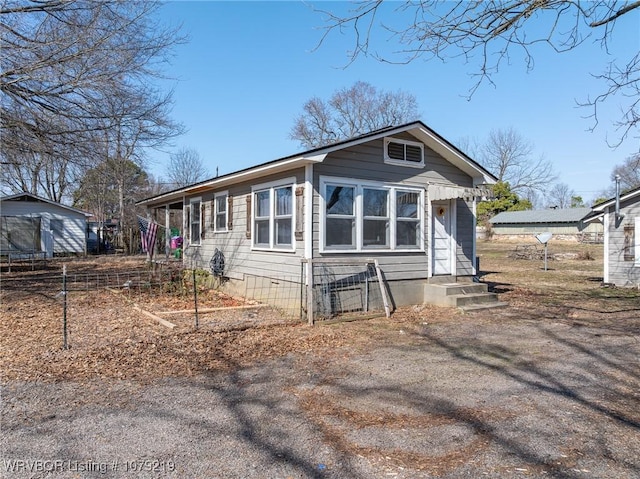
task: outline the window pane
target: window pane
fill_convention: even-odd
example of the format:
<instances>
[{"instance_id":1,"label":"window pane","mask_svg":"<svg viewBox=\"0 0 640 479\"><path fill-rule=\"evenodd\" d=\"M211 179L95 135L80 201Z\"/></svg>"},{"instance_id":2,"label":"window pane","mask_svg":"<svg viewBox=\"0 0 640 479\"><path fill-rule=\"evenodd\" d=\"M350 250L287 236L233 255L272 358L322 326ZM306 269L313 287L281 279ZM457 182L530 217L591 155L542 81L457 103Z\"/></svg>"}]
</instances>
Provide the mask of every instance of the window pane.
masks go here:
<instances>
[{"instance_id":1,"label":"window pane","mask_svg":"<svg viewBox=\"0 0 640 479\"><path fill-rule=\"evenodd\" d=\"M400 160L404 160L404 144L396 142L388 142L387 151L388 157L394 159Z\"/></svg>"},{"instance_id":2,"label":"window pane","mask_svg":"<svg viewBox=\"0 0 640 479\"><path fill-rule=\"evenodd\" d=\"M269 220L255 220L255 226L256 244L263 245L269 245Z\"/></svg>"},{"instance_id":3,"label":"window pane","mask_svg":"<svg viewBox=\"0 0 640 479\"><path fill-rule=\"evenodd\" d=\"M287 187L285 188L280 188L275 190L276 194L276 215L280 216L285 215L292 215L292 187Z\"/></svg>"},{"instance_id":4,"label":"window pane","mask_svg":"<svg viewBox=\"0 0 640 479\"><path fill-rule=\"evenodd\" d=\"M326 230L325 234L327 247L332 246L355 247L355 223L353 219L331 218L326 218Z\"/></svg>"},{"instance_id":5,"label":"window pane","mask_svg":"<svg viewBox=\"0 0 640 479\"><path fill-rule=\"evenodd\" d=\"M400 247L404 246L415 247L419 247L418 241L419 237L419 222L413 221L398 221L396 227L396 245Z\"/></svg>"},{"instance_id":6,"label":"window pane","mask_svg":"<svg viewBox=\"0 0 640 479\"><path fill-rule=\"evenodd\" d=\"M364 216L372 216L387 217L387 205L388 191L384 190L370 189L363 189L363 202Z\"/></svg>"},{"instance_id":7,"label":"window pane","mask_svg":"<svg viewBox=\"0 0 640 479\"><path fill-rule=\"evenodd\" d=\"M54 235L59 236L59 237L63 236L64 230L64 220L60 219L51 219L50 222L50 229L53 231Z\"/></svg>"},{"instance_id":8,"label":"window pane","mask_svg":"<svg viewBox=\"0 0 640 479\"><path fill-rule=\"evenodd\" d=\"M329 215L353 215L354 211L354 187L335 186L327 185L326 190L326 213Z\"/></svg>"},{"instance_id":9,"label":"window pane","mask_svg":"<svg viewBox=\"0 0 640 479\"><path fill-rule=\"evenodd\" d=\"M220 214L216 215L216 224L215 226L218 231L227 229L226 228L226 214L222 213L224 214Z\"/></svg>"},{"instance_id":10,"label":"window pane","mask_svg":"<svg viewBox=\"0 0 640 479\"><path fill-rule=\"evenodd\" d=\"M363 247L378 246L383 246L381 247L389 246L388 231L388 221L384 220L364 220L363 225Z\"/></svg>"},{"instance_id":11,"label":"window pane","mask_svg":"<svg viewBox=\"0 0 640 479\"><path fill-rule=\"evenodd\" d=\"M222 195L224 196L220 196L216 197L216 210L218 213L222 213L226 212L227 195Z\"/></svg>"},{"instance_id":12,"label":"window pane","mask_svg":"<svg viewBox=\"0 0 640 479\"><path fill-rule=\"evenodd\" d=\"M276 245L285 245L290 246L292 243L291 225L291 221L290 217L285 219L280 219L276 220L275 224L276 230Z\"/></svg>"},{"instance_id":13,"label":"window pane","mask_svg":"<svg viewBox=\"0 0 640 479\"><path fill-rule=\"evenodd\" d=\"M418 193L412 192L406 192L398 191L396 194L396 213L398 218L418 218Z\"/></svg>"},{"instance_id":14,"label":"window pane","mask_svg":"<svg viewBox=\"0 0 640 479\"><path fill-rule=\"evenodd\" d=\"M201 209L201 205L200 201L195 201L191 203L191 225L190 232L191 234L190 239L193 244L200 244L200 223Z\"/></svg>"},{"instance_id":15,"label":"window pane","mask_svg":"<svg viewBox=\"0 0 640 479\"><path fill-rule=\"evenodd\" d=\"M199 222L193 222L191 226L191 241L194 243L199 243L200 239L200 226Z\"/></svg>"},{"instance_id":16,"label":"window pane","mask_svg":"<svg viewBox=\"0 0 640 479\"><path fill-rule=\"evenodd\" d=\"M261 191L256 193L256 217L264 217L269 216L270 212L270 194L269 190L264 190L266 191Z\"/></svg>"}]
</instances>

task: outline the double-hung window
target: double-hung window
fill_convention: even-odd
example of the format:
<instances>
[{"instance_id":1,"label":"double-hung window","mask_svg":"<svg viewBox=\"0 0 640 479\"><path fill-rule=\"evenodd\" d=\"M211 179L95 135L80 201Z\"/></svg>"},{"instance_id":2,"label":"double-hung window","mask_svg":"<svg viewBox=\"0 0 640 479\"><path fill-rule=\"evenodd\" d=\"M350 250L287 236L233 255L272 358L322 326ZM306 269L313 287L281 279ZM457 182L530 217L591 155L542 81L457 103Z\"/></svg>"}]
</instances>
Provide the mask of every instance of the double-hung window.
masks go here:
<instances>
[{"instance_id":1,"label":"double-hung window","mask_svg":"<svg viewBox=\"0 0 640 479\"><path fill-rule=\"evenodd\" d=\"M190 200L190 226L190 244L195 245L199 245L201 237L201 198L194 198Z\"/></svg>"},{"instance_id":2,"label":"double-hung window","mask_svg":"<svg viewBox=\"0 0 640 479\"><path fill-rule=\"evenodd\" d=\"M287 182L256 186L253 190L253 247L259 249L294 250L294 185L292 179Z\"/></svg>"},{"instance_id":3,"label":"double-hung window","mask_svg":"<svg viewBox=\"0 0 640 479\"><path fill-rule=\"evenodd\" d=\"M423 198L423 190L394 185L390 185L378 183L360 182L356 180L322 177L321 182L321 249L328 252L382 250L394 251L403 250L424 250L423 234L424 229Z\"/></svg>"},{"instance_id":4,"label":"double-hung window","mask_svg":"<svg viewBox=\"0 0 640 479\"><path fill-rule=\"evenodd\" d=\"M362 187L363 219L363 247L368 248L390 248L390 242L389 190L376 188Z\"/></svg>"},{"instance_id":5,"label":"double-hung window","mask_svg":"<svg viewBox=\"0 0 640 479\"><path fill-rule=\"evenodd\" d=\"M420 203L420 194L415 191L395 189L396 235L396 247L416 248L420 248L420 241L421 223L419 211Z\"/></svg>"},{"instance_id":6,"label":"double-hung window","mask_svg":"<svg viewBox=\"0 0 640 479\"><path fill-rule=\"evenodd\" d=\"M326 213L325 220L325 246L331 248L343 248L352 249L356 247L356 231L355 186L327 184L325 192Z\"/></svg>"},{"instance_id":7,"label":"double-hung window","mask_svg":"<svg viewBox=\"0 0 640 479\"><path fill-rule=\"evenodd\" d=\"M216 194L214 198L213 213L213 226L215 232L227 232L228 216L228 196L227 192L226 192Z\"/></svg>"}]
</instances>

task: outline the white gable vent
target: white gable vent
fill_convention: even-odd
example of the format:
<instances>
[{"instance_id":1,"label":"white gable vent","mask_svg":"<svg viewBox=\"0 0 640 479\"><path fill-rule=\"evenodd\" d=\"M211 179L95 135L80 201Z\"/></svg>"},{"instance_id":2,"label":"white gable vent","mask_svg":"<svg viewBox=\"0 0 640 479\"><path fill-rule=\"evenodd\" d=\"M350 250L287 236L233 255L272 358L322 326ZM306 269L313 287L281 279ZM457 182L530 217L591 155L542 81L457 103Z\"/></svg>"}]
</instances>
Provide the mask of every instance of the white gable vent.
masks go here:
<instances>
[{"instance_id":1,"label":"white gable vent","mask_svg":"<svg viewBox=\"0 0 640 479\"><path fill-rule=\"evenodd\" d=\"M424 167L424 151L423 146L421 143L392 138L386 138L384 144L385 149L384 156L385 163L399 164L404 166L417 167Z\"/></svg>"}]
</instances>

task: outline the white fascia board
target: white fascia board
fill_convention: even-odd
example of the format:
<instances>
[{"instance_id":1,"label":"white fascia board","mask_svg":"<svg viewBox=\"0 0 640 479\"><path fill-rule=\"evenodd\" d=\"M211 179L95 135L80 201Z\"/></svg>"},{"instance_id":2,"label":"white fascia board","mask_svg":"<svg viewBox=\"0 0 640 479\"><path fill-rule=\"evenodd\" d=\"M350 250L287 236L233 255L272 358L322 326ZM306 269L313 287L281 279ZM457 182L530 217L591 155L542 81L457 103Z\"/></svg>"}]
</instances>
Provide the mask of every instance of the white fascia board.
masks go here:
<instances>
[{"instance_id":1,"label":"white fascia board","mask_svg":"<svg viewBox=\"0 0 640 479\"><path fill-rule=\"evenodd\" d=\"M606 201L598 205L592 207L593 212L603 212L609 207L615 205L615 198ZM640 196L640 188L632 191L625 194L620 194L620 202L624 202L637 196Z\"/></svg>"},{"instance_id":2,"label":"white fascia board","mask_svg":"<svg viewBox=\"0 0 640 479\"><path fill-rule=\"evenodd\" d=\"M282 161L265 164L253 168L210 180L206 182L184 188L180 190L172 192L139 202L140 205L152 206L160 206L166 203L172 203L183 197L195 194L212 189L218 189L232 185L237 183L261 178L267 175L287 171L310 164L322 162L327 154L308 156L299 156L287 159Z\"/></svg>"}]
</instances>

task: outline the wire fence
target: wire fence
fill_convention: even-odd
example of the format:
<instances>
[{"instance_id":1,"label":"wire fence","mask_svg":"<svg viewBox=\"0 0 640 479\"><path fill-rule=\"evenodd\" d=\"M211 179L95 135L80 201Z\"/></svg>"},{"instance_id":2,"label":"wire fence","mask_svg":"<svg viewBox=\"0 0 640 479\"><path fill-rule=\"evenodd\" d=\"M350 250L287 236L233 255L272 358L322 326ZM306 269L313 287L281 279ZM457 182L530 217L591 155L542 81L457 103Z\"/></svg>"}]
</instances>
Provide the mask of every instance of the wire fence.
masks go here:
<instances>
[{"instance_id":1,"label":"wire fence","mask_svg":"<svg viewBox=\"0 0 640 479\"><path fill-rule=\"evenodd\" d=\"M307 321L310 325L320 321L345 320L389 314L389 305L384 281L377 261L369 259L348 260L324 259L302 260L300 275L274 278L261 275L246 275L242 284L244 291L236 291L233 306L226 306L218 309L238 309L255 305L270 306L270 310L262 309L260 314L275 314L282 320ZM63 338L64 348L68 348L67 337L68 304L72 293L106 291L117 293L133 306L162 324L169 323L137 305L157 305L165 300L188 307L193 314L195 328L199 327L199 309L201 296L215 290L214 283L225 294L224 283L219 277L213 277L209 271L184 268L181 262L158 262L129 269L74 271L63 264L63 272L49 270L2 278L2 289L11 295L13 291L23 294L37 294L63 304ZM172 296L181 300L171 300Z\"/></svg>"},{"instance_id":2,"label":"wire fence","mask_svg":"<svg viewBox=\"0 0 640 479\"><path fill-rule=\"evenodd\" d=\"M378 262L373 259L320 259L306 260L306 311L308 323L312 324L316 321L324 321L338 318L347 319L384 314L388 317L390 313L387 291Z\"/></svg>"}]
</instances>

